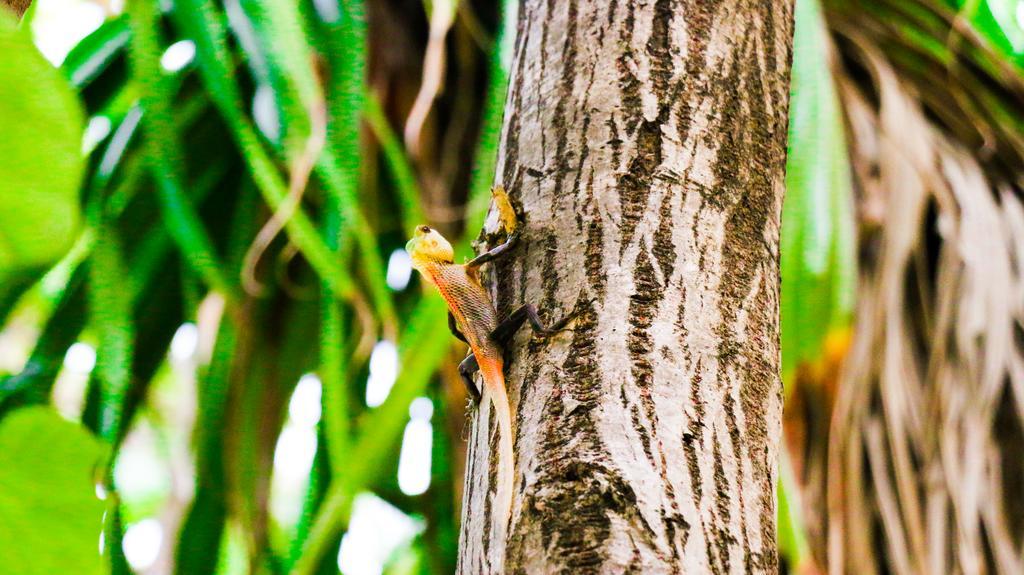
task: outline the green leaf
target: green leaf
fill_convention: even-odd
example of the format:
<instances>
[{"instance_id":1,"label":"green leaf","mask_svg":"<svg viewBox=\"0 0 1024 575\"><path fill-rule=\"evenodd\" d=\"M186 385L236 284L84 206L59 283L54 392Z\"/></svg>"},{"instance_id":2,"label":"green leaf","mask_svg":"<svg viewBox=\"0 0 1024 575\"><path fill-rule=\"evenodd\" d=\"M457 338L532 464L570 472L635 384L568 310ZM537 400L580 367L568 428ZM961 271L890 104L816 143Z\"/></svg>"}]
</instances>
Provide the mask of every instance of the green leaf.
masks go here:
<instances>
[{"instance_id":1,"label":"green leaf","mask_svg":"<svg viewBox=\"0 0 1024 575\"><path fill-rule=\"evenodd\" d=\"M1024 31L1017 16L1019 0L987 0L986 4L993 18L998 24L1000 31L1010 46L1013 54L1019 55L1024 53Z\"/></svg>"},{"instance_id":2,"label":"green leaf","mask_svg":"<svg viewBox=\"0 0 1024 575\"><path fill-rule=\"evenodd\" d=\"M17 410L0 422L0 451L3 455L3 464L0 468L0 554L3 572L24 575L51 575L55 573L73 573L77 575L101 574L103 570L98 544L105 504L95 497L94 473L104 451L100 444L80 426L64 420L49 408L33 407Z\"/></svg>"},{"instance_id":3,"label":"green leaf","mask_svg":"<svg viewBox=\"0 0 1024 575\"><path fill-rule=\"evenodd\" d=\"M237 333L231 321L222 321L210 366L197 389L198 399L197 424L195 428L196 462L196 493L179 535L175 553L175 573L183 575L209 575L215 572L221 548L227 514L223 438L220 434L224 426L232 359L236 350Z\"/></svg>"},{"instance_id":4,"label":"green leaf","mask_svg":"<svg viewBox=\"0 0 1024 575\"><path fill-rule=\"evenodd\" d=\"M133 75L137 83L143 87L144 124L148 153L159 192L166 226L187 261L205 280L211 287L221 292L232 301L239 299L234 285L221 270L212 243L182 185L182 169L184 159L174 121L171 104L175 91L169 77L161 73L159 62L160 47L158 38L159 14L154 5L147 0L134 0L128 3L129 18L133 35L132 60Z\"/></svg>"},{"instance_id":5,"label":"green leaf","mask_svg":"<svg viewBox=\"0 0 1024 575\"><path fill-rule=\"evenodd\" d=\"M380 145L386 163L390 169L394 180L402 215L402 231L409 234L418 225L428 221L421 205L421 194L414 169L404 147L391 127L377 96L372 92L367 92L363 109L364 117Z\"/></svg>"},{"instance_id":6,"label":"green leaf","mask_svg":"<svg viewBox=\"0 0 1024 575\"><path fill-rule=\"evenodd\" d=\"M97 355L96 374L102 385L102 402L99 434L112 444L117 441L123 426L124 406L128 389L132 380L131 367L135 344L135 328L131 318L132 304L129 291L123 289L124 278L128 277L120 241L114 227L110 224L103 226L90 262L89 314L91 322L99 336L99 346Z\"/></svg>"},{"instance_id":7,"label":"green leaf","mask_svg":"<svg viewBox=\"0 0 1024 575\"><path fill-rule=\"evenodd\" d=\"M58 259L71 247L79 225L78 190L84 167L84 160L81 150L83 119L80 103L61 73L50 65L34 46L28 31L19 29L15 20L6 11L0 14L0 107L0 214L0 285L50 264Z\"/></svg>"},{"instance_id":8,"label":"green leaf","mask_svg":"<svg viewBox=\"0 0 1024 575\"><path fill-rule=\"evenodd\" d=\"M323 388L324 404L324 430L328 442L329 468L335 477L344 474L345 458L350 440L350 427L351 415L348 406L350 400L346 378L349 368L345 351L345 327L339 302L333 297L328 287L324 285L321 291L320 312L320 358L319 372ZM325 243L336 251L340 234L340 212L332 198L328 198L324 226Z\"/></svg>"},{"instance_id":9,"label":"green leaf","mask_svg":"<svg viewBox=\"0 0 1024 575\"><path fill-rule=\"evenodd\" d=\"M81 41L71 50L61 66L65 75L75 87L80 88L87 86L108 68L115 59L123 53L123 49L129 42L131 34L124 16L107 20L96 30Z\"/></svg>"},{"instance_id":10,"label":"green leaf","mask_svg":"<svg viewBox=\"0 0 1024 575\"><path fill-rule=\"evenodd\" d=\"M848 323L852 311L855 273L853 208L849 162L845 144L841 111L828 64L828 46L826 32L817 0L797 0L786 189L781 242L783 374L787 381L800 363L818 359L828 330Z\"/></svg>"},{"instance_id":11,"label":"green leaf","mask_svg":"<svg viewBox=\"0 0 1024 575\"><path fill-rule=\"evenodd\" d=\"M1000 54L1010 61L1015 62L1019 65L1024 64L1024 32L1017 18L1017 0L968 0L957 2L959 12L958 17L968 20L973 28L979 32Z\"/></svg>"},{"instance_id":12,"label":"green leaf","mask_svg":"<svg viewBox=\"0 0 1024 575\"><path fill-rule=\"evenodd\" d=\"M27 404L43 403L48 399L67 350L78 336L85 322L85 291L82 286L88 272L88 266L82 265L77 268L60 293L54 312L45 325L28 360L20 373L0 379L0 418L7 410Z\"/></svg>"},{"instance_id":13,"label":"green leaf","mask_svg":"<svg viewBox=\"0 0 1024 575\"><path fill-rule=\"evenodd\" d=\"M240 9L231 20L233 30L250 57L249 63L260 82L268 85L272 90L282 128L280 142L289 160L301 153L310 134L309 112L323 99L313 66L313 51L307 39L298 3L286 0L241 0L239 4Z\"/></svg>"}]
</instances>

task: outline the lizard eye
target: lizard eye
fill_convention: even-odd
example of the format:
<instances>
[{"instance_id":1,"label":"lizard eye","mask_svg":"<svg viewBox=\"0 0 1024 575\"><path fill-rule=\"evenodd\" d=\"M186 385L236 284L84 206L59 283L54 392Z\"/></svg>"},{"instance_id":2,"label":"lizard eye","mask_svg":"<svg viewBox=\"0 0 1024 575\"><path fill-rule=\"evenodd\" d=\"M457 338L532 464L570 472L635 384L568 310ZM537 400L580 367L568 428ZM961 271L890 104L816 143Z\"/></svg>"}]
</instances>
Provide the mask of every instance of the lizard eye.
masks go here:
<instances>
[{"instance_id":1,"label":"lizard eye","mask_svg":"<svg viewBox=\"0 0 1024 575\"><path fill-rule=\"evenodd\" d=\"M431 229L429 226L423 225L419 227L419 231L425 234L430 233Z\"/></svg>"}]
</instances>

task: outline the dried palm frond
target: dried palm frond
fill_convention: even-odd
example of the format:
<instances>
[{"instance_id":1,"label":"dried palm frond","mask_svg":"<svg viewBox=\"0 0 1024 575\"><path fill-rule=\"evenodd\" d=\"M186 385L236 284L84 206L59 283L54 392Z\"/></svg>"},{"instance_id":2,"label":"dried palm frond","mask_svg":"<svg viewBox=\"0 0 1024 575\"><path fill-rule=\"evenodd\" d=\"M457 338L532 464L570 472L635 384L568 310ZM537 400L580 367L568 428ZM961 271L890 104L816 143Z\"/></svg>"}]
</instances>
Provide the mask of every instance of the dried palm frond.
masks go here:
<instances>
[{"instance_id":1,"label":"dried palm frond","mask_svg":"<svg viewBox=\"0 0 1024 575\"><path fill-rule=\"evenodd\" d=\"M1024 281L1024 208L1020 199L1024 146L1024 84L1021 73L945 5L922 0L830 5L827 14L841 56L836 75L849 130L850 150L861 225L857 317L853 341L841 378L828 441L827 534L810 532L817 557L826 560L831 573L1024 573Z\"/></svg>"}]
</instances>

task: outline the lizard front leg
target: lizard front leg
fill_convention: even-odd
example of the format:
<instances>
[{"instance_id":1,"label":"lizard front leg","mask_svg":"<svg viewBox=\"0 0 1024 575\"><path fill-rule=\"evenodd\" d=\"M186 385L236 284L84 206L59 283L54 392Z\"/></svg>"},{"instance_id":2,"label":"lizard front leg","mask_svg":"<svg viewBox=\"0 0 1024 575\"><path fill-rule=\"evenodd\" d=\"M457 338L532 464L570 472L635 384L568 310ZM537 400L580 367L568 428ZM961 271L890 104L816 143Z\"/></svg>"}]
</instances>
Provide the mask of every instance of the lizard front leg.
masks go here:
<instances>
[{"instance_id":1,"label":"lizard front leg","mask_svg":"<svg viewBox=\"0 0 1024 575\"><path fill-rule=\"evenodd\" d=\"M540 318L536 309L532 304L523 304L514 311L491 332L491 338L503 347L505 347L514 334L528 320L536 334L541 337L548 337L564 329L567 324L575 317L575 312L569 314L550 326L545 326Z\"/></svg>"},{"instance_id":2,"label":"lizard front leg","mask_svg":"<svg viewBox=\"0 0 1024 575\"><path fill-rule=\"evenodd\" d=\"M465 264L466 268L470 270L475 270L484 264L492 261L505 254L514 247L518 239L518 232L514 232L507 237L505 242L476 257Z\"/></svg>"},{"instance_id":3,"label":"lizard front leg","mask_svg":"<svg viewBox=\"0 0 1024 575\"><path fill-rule=\"evenodd\" d=\"M575 314L570 314L550 327L545 327L539 316L535 307L530 304L524 304L517 309L491 333L491 338L504 347L515 332L522 326L525 321L529 321L535 332L542 337L547 337L561 330L572 319ZM467 270L474 272L481 266L504 255L516 245L518 238L518 232L513 232L507 238L505 242L478 256L465 264ZM456 329L452 328L454 333L458 334ZM450 315L450 326L452 320Z\"/></svg>"}]
</instances>

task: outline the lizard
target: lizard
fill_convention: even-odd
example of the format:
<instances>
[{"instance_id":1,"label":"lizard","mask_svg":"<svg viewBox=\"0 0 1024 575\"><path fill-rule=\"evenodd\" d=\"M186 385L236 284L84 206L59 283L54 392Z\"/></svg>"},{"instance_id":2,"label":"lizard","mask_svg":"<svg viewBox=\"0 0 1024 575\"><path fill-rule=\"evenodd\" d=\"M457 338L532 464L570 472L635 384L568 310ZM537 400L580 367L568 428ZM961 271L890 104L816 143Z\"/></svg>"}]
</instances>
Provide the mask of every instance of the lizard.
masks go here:
<instances>
[{"instance_id":1,"label":"lizard","mask_svg":"<svg viewBox=\"0 0 1024 575\"><path fill-rule=\"evenodd\" d=\"M499 438L499 466L496 495L501 510L499 532L503 540L511 515L512 485L515 466L513 451L514 438L510 405L505 385L503 351L510 339L527 320L537 335L545 338L561 330L572 316L567 317L548 328L543 324L535 307L528 303L521 305L501 322L487 291L481 284L479 274L481 266L509 252L517 243L520 233L517 216L505 190L499 185L492 188L492 197L498 212L499 224L506 234L505 242L463 264L455 264L453 247L439 232L425 225L418 226L406 246L414 267L428 283L435 286L448 305L448 324L453 334L469 345L470 352L459 366L459 374L477 405L485 399L491 401L497 415ZM474 377L478 371L483 377L483 390L478 389Z\"/></svg>"}]
</instances>

